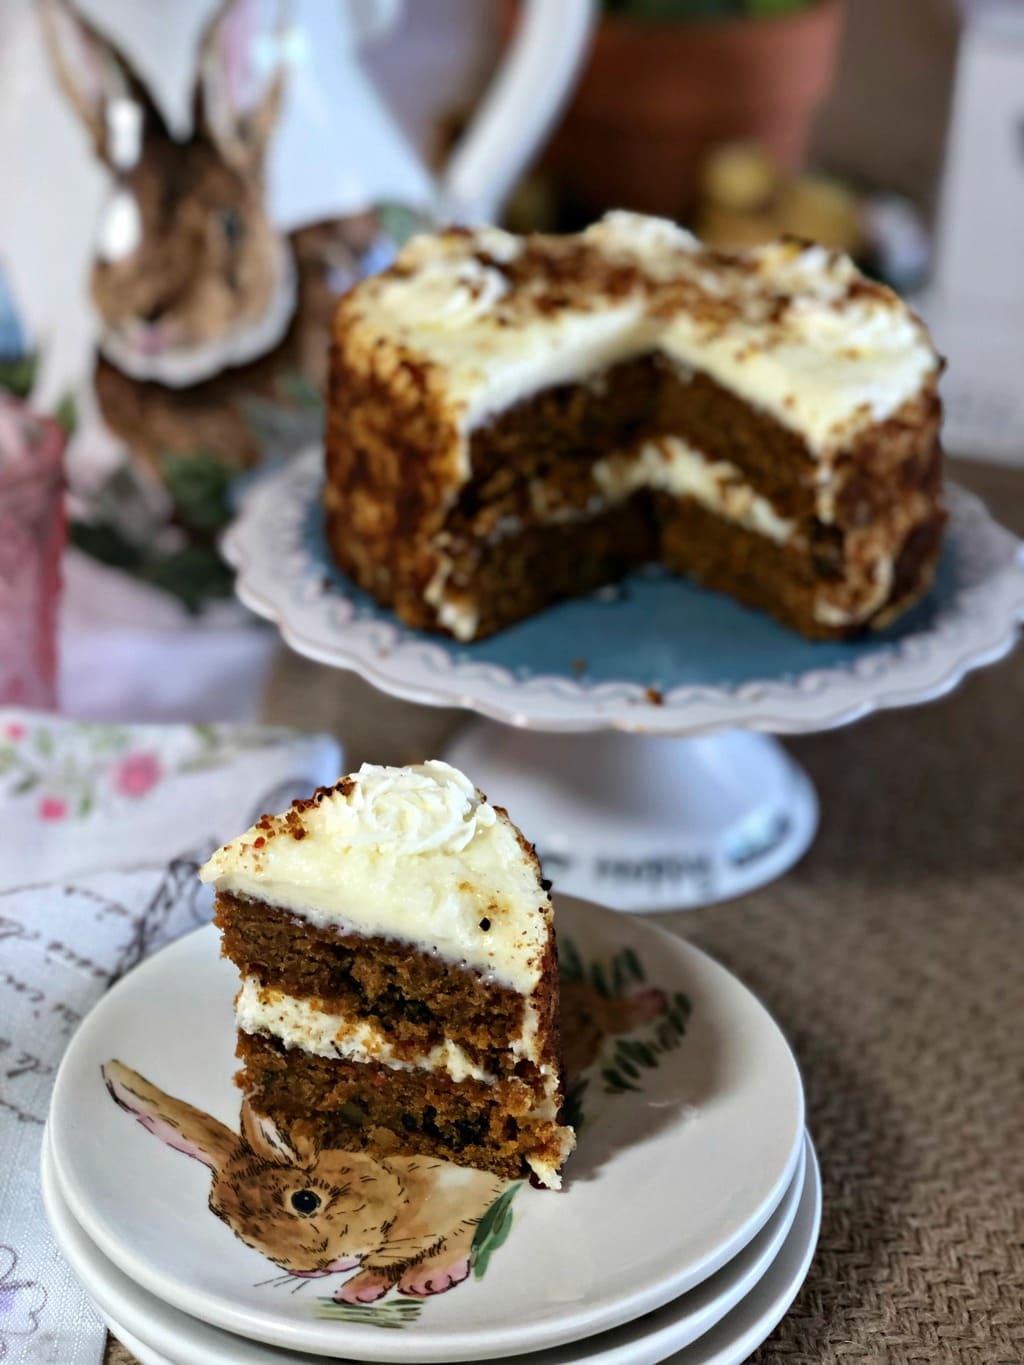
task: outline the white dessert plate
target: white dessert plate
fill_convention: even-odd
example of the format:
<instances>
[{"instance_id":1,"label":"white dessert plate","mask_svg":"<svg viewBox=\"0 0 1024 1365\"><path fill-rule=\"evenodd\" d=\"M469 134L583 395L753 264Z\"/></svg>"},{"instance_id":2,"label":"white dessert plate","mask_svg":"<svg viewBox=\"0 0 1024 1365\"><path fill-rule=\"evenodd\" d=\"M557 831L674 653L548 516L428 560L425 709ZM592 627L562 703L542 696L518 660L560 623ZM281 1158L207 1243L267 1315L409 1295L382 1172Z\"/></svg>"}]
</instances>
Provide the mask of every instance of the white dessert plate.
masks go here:
<instances>
[{"instance_id":1,"label":"white dessert plate","mask_svg":"<svg viewBox=\"0 0 1024 1365\"><path fill-rule=\"evenodd\" d=\"M813 1147L805 1136L804 1152L793 1180L777 1210L750 1244L729 1264L691 1292L632 1323L566 1347L530 1354L530 1365L648 1365L688 1346L727 1317L739 1318L738 1307L764 1279L777 1290L794 1282L791 1271L779 1277L773 1269L776 1258L792 1262L794 1250L806 1254L809 1231L797 1233L793 1225L800 1218L805 1223L820 1199ZM95 1247L72 1217L58 1188L47 1134L41 1152L41 1179L45 1209L59 1247L114 1334L147 1365L194 1365L282 1365L285 1361L310 1365L320 1357L289 1353L224 1331L174 1309L134 1283Z\"/></svg>"},{"instance_id":2,"label":"white dessert plate","mask_svg":"<svg viewBox=\"0 0 1024 1365\"><path fill-rule=\"evenodd\" d=\"M333 565L325 544L321 512L322 450L310 450L254 487L221 545L236 574L236 593L249 608L275 622L290 647L327 665L355 670L382 690L419 703L464 707L506 724L564 732L609 728L663 735L698 735L738 726L769 733L801 733L849 723L877 709L923 702L952 689L968 670L989 663L1011 649L1024 615L1024 551L1019 540L992 520L977 497L949 485L950 522L934 589L925 600L888 629L848 643L809 642L762 614L672 575L641 570L619 587L557 605L484 641L468 645L409 629L349 582Z\"/></svg>"},{"instance_id":3,"label":"white dessert plate","mask_svg":"<svg viewBox=\"0 0 1024 1365\"><path fill-rule=\"evenodd\" d=\"M690 945L648 925L569 898L557 898L563 972L575 985L562 999L584 1001L585 1040L596 1059L570 1093L585 1118L563 1193L541 1192L519 1183L494 1204L467 1212L479 1218L466 1278L445 1292L414 1299L392 1292L366 1306L338 1301L365 1251L344 1237L330 1247L343 1269L327 1278L288 1277L232 1230L274 1253L297 1235L290 1192L316 1183L316 1165L283 1148L250 1163L238 1131L238 1096L232 1085L234 969L219 957L216 930L200 929L151 958L115 986L85 1019L66 1052L55 1084L50 1121L58 1185L82 1229L123 1272L173 1307L233 1332L289 1349L369 1360L447 1361L490 1358L563 1345L634 1320L692 1289L736 1256L767 1222L793 1178L801 1153L804 1111L800 1075L784 1037L756 998L725 970ZM100 1069L115 1057L135 1071L134 1090L105 1090ZM366 1203L375 1209L390 1176L382 1169L364 1179ZM238 1155L249 1179L270 1182L258 1197L232 1186ZM227 1189L217 1175L221 1217L207 1212L212 1166L230 1173ZM466 1274L462 1262L421 1288L436 1290ZM379 1249L390 1235L386 1223L359 1234ZM464 1176L441 1162L438 1178L447 1187ZM329 1200L354 1197L343 1190L326 1193Z\"/></svg>"},{"instance_id":4,"label":"white dessert plate","mask_svg":"<svg viewBox=\"0 0 1024 1365\"><path fill-rule=\"evenodd\" d=\"M106 1327L129 1352L133 1355L140 1365L183 1365L187 1361L195 1360L210 1361L209 1355L195 1357L190 1351L180 1352L173 1358L158 1351L126 1328L111 1314L103 1310L99 1305L98 1300L93 1300ZM186 1322L193 1321L186 1318Z\"/></svg>"}]
</instances>

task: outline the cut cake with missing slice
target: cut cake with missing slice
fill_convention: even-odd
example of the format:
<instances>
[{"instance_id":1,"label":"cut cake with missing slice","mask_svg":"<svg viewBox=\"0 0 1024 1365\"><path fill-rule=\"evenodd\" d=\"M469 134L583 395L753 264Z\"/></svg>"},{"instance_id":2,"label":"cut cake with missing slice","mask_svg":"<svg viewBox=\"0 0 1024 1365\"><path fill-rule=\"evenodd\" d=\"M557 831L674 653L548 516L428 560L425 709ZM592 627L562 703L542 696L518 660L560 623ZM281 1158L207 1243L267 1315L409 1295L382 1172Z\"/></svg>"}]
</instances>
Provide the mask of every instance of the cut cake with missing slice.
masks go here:
<instances>
[{"instance_id":1,"label":"cut cake with missing slice","mask_svg":"<svg viewBox=\"0 0 1024 1365\"><path fill-rule=\"evenodd\" d=\"M367 766L276 816L265 815L251 829L215 852L199 875L214 886L223 951L243 977L235 1003L240 1069L237 1079L255 1111L286 1123L310 1120L326 1146L362 1146L379 1153L427 1154L558 1188L562 1164L574 1146L574 1131L560 1122L563 1092L558 1026L558 972L552 908L534 851L502 809L490 805L461 772L439 761L406 768Z\"/></svg>"},{"instance_id":2,"label":"cut cake with missing slice","mask_svg":"<svg viewBox=\"0 0 1024 1365\"><path fill-rule=\"evenodd\" d=\"M669 222L617 212L579 234L515 236L494 228L452 230L412 239L389 270L359 283L340 301L334 318L326 436L325 527L332 556L346 574L411 626L476 641L567 596L584 594L650 560L768 612L809 638L844 638L886 624L922 597L932 582L945 523L940 442L939 358L923 325L892 291L865 278L846 256L791 239L734 254L712 251Z\"/></svg>"}]
</instances>

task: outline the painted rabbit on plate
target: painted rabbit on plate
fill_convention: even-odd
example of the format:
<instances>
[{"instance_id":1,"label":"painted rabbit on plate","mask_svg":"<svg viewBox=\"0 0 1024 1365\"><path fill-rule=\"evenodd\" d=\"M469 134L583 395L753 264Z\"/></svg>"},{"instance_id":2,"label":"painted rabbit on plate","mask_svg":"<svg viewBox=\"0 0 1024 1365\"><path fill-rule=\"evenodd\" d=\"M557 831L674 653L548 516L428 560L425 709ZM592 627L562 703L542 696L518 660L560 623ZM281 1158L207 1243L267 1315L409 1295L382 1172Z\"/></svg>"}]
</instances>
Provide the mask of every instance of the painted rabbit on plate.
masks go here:
<instances>
[{"instance_id":1,"label":"painted rabbit on plate","mask_svg":"<svg viewBox=\"0 0 1024 1365\"><path fill-rule=\"evenodd\" d=\"M422 1299L448 1291L469 1278L480 1223L501 1209L501 1225L507 1228L511 1218L507 1205L517 1185L486 1172L431 1158L404 1156L373 1157L362 1151L322 1147L300 1120L286 1131L242 1102L239 1133L184 1101L162 1091L117 1059L104 1065L102 1075L113 1101L167 1146L205 1164L212 1173L209 1208L240 1240L263 1254L293 1278L309 1280L356 1270L333 1294L339 1304L370 1305L394 1289L401 1295ZM608 993L579 976L562 984L562 1031L566 1065L577 1089L585 1084L580 1075L600 1057L607 1039L623 1037L663 1017L669 1007L665 993L652 987Z\"/></svg>"},{"instance_id":2,"label":"painted rabbit on plate","mask_svg":"<svg viewBox=\"0 0 1024 1365\"><path fill-rule=\"evenodd\" d=\"M298 1278L317 1278L358 1269L334 1294L340 1302L370 1304L395 1287L401 1295L423 1298L450 1290L469 1275L472 1240L480 1219L509 1183L492 1174L426 1158L398 1157L377 1160L361 1152L324 1149L296 1128L286 1134L242 1102L240 1135L192 1105L163 1092L119 1061L109 1061L102 1070L113 1100L168 1146L205 1164L212 1172L209 1208L243 1241Z\"/></svg>"}]
</instances>

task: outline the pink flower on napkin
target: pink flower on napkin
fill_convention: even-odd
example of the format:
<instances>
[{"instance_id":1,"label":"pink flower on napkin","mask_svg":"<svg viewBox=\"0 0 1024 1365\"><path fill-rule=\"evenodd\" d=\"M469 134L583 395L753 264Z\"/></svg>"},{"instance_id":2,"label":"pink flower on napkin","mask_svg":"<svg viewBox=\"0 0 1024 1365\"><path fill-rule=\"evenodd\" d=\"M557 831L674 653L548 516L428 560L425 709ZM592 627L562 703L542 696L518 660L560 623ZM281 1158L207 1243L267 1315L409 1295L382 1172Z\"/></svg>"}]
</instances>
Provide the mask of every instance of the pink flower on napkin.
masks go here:
<instances>
[{"instance_id":1,"label":"pink flower on napkin","mask_svg":"<svg viewBox=\"0 0 1024 1365\"><path fill-rule=\"evenodd\" d=\"M13 741L18 741L24 738L26 731L25 725L19 722L10 722L4 728L4 733L6 738Z\"/></svg>"},{"instance_id":2,"label":"pink flower on napkin","mask_svg":"<svg viewBox=\"0 0 1024 1365\"><path fill-rule=\"evenodd\" d=\"M66 801L58 797L47 796L40 799L38 809L39 818L45 821L64 820L68 815L68 806Z\"/></svg>"},{"instance_id":3,"label":"pink flower on napkin","mask_svg":"<svg viewBox=\"0 0 1024 1365\"><path fill-rule=\"evenodd\" d=\"M141 797L151 790L162 778L162 768L156 755L150 752L137 752L128 755L118 763L114 771L114 783L117 790L125 796Z\"/></svg>"}]
</instances>

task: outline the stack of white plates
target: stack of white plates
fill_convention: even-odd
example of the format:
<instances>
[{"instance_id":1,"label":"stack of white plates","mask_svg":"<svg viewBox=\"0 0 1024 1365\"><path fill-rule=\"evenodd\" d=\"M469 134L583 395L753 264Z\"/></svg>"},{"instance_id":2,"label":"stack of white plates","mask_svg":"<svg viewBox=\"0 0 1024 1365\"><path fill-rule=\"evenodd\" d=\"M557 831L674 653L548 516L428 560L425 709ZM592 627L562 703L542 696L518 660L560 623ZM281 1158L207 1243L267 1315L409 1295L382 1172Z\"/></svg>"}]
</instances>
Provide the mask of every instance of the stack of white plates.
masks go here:
<instances>
[{"instance_id":1,"label":"stack of white plates","mask_svg":"<svg viewBox=\"0 0 1024 1365\"><path fill-rule=\"evenodd\" d=\"M384 1169L354 1162L351 1185L339 1184L338 1163L266 1130L240 1135L238 1094L232 1087L234 970L219 957L216 931L203 928L150 959L111 990L78 1030L58 1075L42 1158L43 1195L56 1240L109 1326L145 1365L239 1365L324 1359L425 1362L525 1358L534 1364L662 1361L723 1365L744 1361L784 1315L808 1272L820 1224L820 1184L796 1064L775 1023L745 987L701 952L645 923L562 898L557 907L563 965L576 985L565 995L570 1032L582 999L597 1057L573 1091L584 1117L563 1193L539 1191L522 1182L481 1207L471 1253L444 1267L445 1230L420 1218L419 1241L431 1244L432 1272L409 1276L370 1303L347 1302L364 1258L403 1260ZM438 1190L450 1192L465 1177L458 1168L438 1166ZM305 1258L317 1237L317 1266L339 1267L313 1276Z\"/></svg>"}]
</instances>

